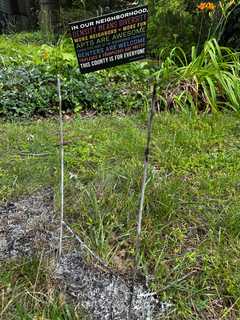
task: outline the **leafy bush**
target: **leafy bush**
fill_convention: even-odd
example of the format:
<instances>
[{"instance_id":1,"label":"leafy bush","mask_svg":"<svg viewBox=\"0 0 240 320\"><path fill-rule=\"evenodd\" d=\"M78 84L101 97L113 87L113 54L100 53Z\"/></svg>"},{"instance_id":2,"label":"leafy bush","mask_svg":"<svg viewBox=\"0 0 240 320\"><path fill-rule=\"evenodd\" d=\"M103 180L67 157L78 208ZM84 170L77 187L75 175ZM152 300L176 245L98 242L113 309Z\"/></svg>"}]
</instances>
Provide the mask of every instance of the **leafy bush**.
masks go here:
<instances>
[{"instance_id":1,"label":"leafy bush","mask_svg":"<svg viewBox=\"0 0 240 320\"><path fill-rule=\"evenodd\" d=\"M31 44L27 45L22 45L22 39L27 39L27 35L20 36L0 38L0 65L2 69L0 76L0 116L28 116L53 114L57 112L58 104L56 85L56 75L60 74L62 78L62 85L63 107L66 112L86 112L103 113L122 112L126 113L141 110L144 106L149 93L147 80L152 76L158 79L162 94L159 98L167 109L181 110L188 108L211 111L227 108L239 111L240 100L239 87L240 59L239 54L228 48L220 47L216 40L211 40L206 43L201 53L197 54L196 46L192 48L191 61L189 62L188 55L181 49L176 48L172 50L167 58L163 59L159 68L154 74L149 63L134 63L85 75L81 75L78 70L77 61L70 39L64 39L56 46Z\"/></svg>"},{"instance_id":2,"label":"leafy bush","mask_svg":"<svg viewBox=\"0 0 240 320\"><path fill-rule=\"evenodd\" d=\"M29 117L38 114L43 115L52 114L57 112L58 100L56 86L56 80L57 74L60 74L62 79L62 85L63 107L65 111L78 112L92 111L97 113L126 112L132 112L140 109L144 107L145 101L143 94L147 89L147 82L141 81L149 77L149 70L145 67L145 63L135 63L128 65L84 75L81 75L78 70L77 61L70 39L63 39L57 46L43 45L40 46L33 43L28 45L22 44L30 37L23 33L22 37L18 35L15 37L2 37L0 40L0 65L2 69L0 76L0 116L25 116Z\"/></svg>"},{"instance_id":3,"label":"leafy bush","mask_svg":"<svg viewBox=\"0 0 240 320\"><path fill-rule=\"evenodd\" d=\"M174 49L166 60L162 65L161 69L156 74L157 78L164 84L164 91L161 98L166 108L173 108L178 110L182 110L188 107L200 110L214 111L225 108L239 111L240 101L239 83L240 69L240 54L235 52L228 48L220 47L216 40L211 40L206 43L202 51L198 56L196 53L196 48L192 48L192 58L189 64L185 53L179 49Z\"/></svg>"},{"instance_id":4,"label":"leafy bush","mask_svg":"<svg viewBox=\"0 0 240 320\"><path fill-rule=\"evenodd\" d=\"M225 25L229 18L235 20L234 22L237 24L236 18L232 17L231 14L232 10L237 7L237 4L240 4L240 0L231 1L227 0L214 0L210 1L204 0L174 0L170 1L164 0L149 0L150 15L149 24L149 45L151 53L156 56L163 49L169 53L174 47L180 47L185 51L187 55L190 55L192 46L196 46L199 53L203 47L205 42L213 37L219 40L225 28ZM238 16L238 11L236 11L236 16Z\"/></svg>"},{"instance_id":5,"label":"leafy bush","mask_svg":"<svg viewBox=\"0 0 240 320\"><path fill-rule=\"evenodd\" d=\"M149 24L149 45L151 54L155 55L157 56L162 49L169 48L169 51L176 46L180 46L186 50L188 50L193 45L197 42L195 28L195 17L188 8L188 4L190 1L175 0L173 1L159 0L155 1L151 0L149 2L150 15Z\"/></svg>"},{"instance_id":6,"label":"leafy bush","mask_svg":"<svg viewBox=\"0 0 240 320\"><path fill-rule=\"evenodd\" d=\"M108 71L95 74L81 75L77 69L70 69L68 73L65 73L62 84L63 107L65 111L75 112L88 111L93 111L97 113L109 113L117 111L130 112L144 108L144 97L142 97L143 85L135 80L126 84L121 77L123 78L121 71L119 80L118 75L112 74ZM19 116L32 116L35 114L45 115L57 112L58 100L56 92L56 77L45 70L35 66L27 68L20 67L16 68L12 66L4 69L0 76L0 93L1 97L0 106L0 113L3 117L12 115Z\"/></svg>"}]
</instances>

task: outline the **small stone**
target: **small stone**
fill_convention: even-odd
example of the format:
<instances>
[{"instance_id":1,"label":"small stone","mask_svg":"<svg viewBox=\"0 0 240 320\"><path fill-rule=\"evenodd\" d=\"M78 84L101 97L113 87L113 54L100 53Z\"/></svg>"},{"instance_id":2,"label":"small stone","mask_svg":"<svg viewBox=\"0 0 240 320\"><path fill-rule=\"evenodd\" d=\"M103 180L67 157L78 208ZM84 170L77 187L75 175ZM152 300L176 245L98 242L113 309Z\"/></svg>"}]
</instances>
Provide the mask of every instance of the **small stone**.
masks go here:
<instances>
[{"instance_id":1,"label":"small stone","mask_svg":"<svg viewBox=\"0 0 240 320\"><path fill-rule=\"evenodd\" d=\"M2 251L6 251L8 247L8 244L6 239L0 239L0 253Z\"/></svg>"}]
</instances>

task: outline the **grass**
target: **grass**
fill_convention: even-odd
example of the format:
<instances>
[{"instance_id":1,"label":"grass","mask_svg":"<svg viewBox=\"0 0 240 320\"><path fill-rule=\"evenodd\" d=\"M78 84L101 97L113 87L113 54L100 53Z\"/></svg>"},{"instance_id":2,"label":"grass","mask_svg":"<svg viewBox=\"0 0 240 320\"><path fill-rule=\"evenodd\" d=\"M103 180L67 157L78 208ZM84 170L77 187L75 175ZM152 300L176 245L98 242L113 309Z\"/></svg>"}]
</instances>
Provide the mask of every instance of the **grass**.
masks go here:
<instances>
[{"instance_id":1,"label":"grass","mask_svg":"<svg viewBox=\"0 0 240 320\"><path fill-rule=\"evenodd\" d=\"M240 229L239 216L240 209L239 150L240 125L238 113L222 113L197 115L188 113L177 114L163 113L156 116L154 123L152 147L143 224L141 266L143 272L154 276L151 285L163 301L171 302L173 306L169 319L240 319L239 258L240 243L239 236ZM78 118L65 122L65 158L66 170L65 174L66 200L65 213L66 219L91 248L115 268L125 272L132 270L134 253L135 225L143 167L146 116L142 114L128 117L114 117ZM29 193L42 186L52 185L58 195L59 170L58 143L58 124L53 120L18 123L5 122L0 124L0 203L21 195ZM4 300L0 312L9 304L8 319L32 319L39 314L51 319L55 319L51 314L53 306L56 306L56 319L67 319L57 296L51 304L26 305L23 294L22 313L14 318L19 309L15 300L22 287L30 292L37 275L37 268L28 262L20 262L11 264L4 264L0 274L0 287ZM49 295L45 278L38 281L37 289ZM34 265L39 265L38 259Z\"/></svg>"},{"instance_id":2,"label":"grass","mask_svg":"<svg viewBox=\"0 0 240 320\"><path fill-rule=\"evenodd\" d=\"M53 282L49 274L50 266L43 262L35 258L31 260L25 260L18 263L15 261L3 264L0 273L0 290L1 294L0 313L0 320L45 320L49 319L54 320L84 320L83 311L76 307L75 308L67 303L62 295L59 295L53 287Z\"/></svg>"}]
</instances>

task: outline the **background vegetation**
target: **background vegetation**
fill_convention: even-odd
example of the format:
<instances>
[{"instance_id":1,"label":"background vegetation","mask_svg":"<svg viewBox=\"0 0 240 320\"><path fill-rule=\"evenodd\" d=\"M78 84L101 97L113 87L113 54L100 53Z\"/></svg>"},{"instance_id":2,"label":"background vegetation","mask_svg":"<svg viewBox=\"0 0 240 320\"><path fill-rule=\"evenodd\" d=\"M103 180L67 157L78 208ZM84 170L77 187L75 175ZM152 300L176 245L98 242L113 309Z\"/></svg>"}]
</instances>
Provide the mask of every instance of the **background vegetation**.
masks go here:
<instances>
[{"instance_id":1,"label":"background vegetation","mask_svg":"<svg viewBox=\"0 0 240 320\"><path fill-rule=\"evenodd\" d=\"M145 68L145 64L136 64L120 67L114 70L110 70L82 76L79 71L73 47L68 39L62 40L57 47L45 44L36 44L40 35L36 33L31 35L23 34L19 36L0 37L0 51L1 57L0 64L3 71L0 76L0 92L1 96L0 105L0 114L3 116L23 116L27 117L35 115L39 115L44 116L54 114L58 112L58 100L56 92L56 73L61 74L62 80L62 89L64 109L67 112L74 112L109 113L118 111L121 112L133 112L141 108L144 100L143 93L147 87L147 82L142 81L143 77L147 79L151 71Z\"/></svg>"}]
</instances>

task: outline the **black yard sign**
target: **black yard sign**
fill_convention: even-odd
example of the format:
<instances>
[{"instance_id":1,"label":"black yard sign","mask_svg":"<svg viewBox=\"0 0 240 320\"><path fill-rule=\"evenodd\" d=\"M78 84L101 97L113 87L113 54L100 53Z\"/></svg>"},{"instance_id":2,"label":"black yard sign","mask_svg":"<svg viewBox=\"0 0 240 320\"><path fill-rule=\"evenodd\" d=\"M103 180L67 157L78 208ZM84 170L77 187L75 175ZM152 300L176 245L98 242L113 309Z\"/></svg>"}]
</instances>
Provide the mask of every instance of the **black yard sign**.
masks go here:
<instances>
[{"instance_id":1,"label":"black yard sign","mask_svg":"<svg viewBox=\"0 0 240 320\"><path fill-rule=\"evenodd\" d=\"M98 17L88 20L78 22L70 23L71 32L76 51L81 73L86 73L119 65L146 58L147 27L148 11L148 6L140 6L134 8Z\"/></svg>"}]
</instances>

